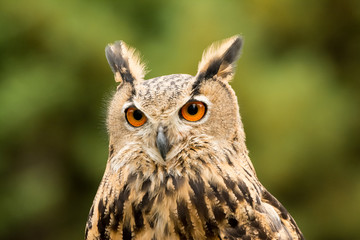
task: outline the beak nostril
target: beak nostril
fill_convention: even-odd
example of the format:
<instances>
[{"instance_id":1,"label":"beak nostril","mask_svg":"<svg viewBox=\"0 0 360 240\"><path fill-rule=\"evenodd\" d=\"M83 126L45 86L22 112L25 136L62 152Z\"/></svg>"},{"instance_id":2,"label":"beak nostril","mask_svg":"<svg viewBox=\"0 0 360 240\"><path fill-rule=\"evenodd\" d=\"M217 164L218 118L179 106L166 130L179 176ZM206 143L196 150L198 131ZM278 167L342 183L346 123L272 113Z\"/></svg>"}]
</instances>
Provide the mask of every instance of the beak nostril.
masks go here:
<instances>
[{"instance_id":1,"label":"beak nostril","mask_svg":"<svg viewBox=\"0 0 360 240\"><path fill-rule=\"evenodd\" d=\"M161 155L164 160L166 159L166 155L170 148L169 142L166 135L163 127L161 126L160 125L157 132L156 141L156 145L159 150L159 151Z\"/></svg>"}]
</instances>

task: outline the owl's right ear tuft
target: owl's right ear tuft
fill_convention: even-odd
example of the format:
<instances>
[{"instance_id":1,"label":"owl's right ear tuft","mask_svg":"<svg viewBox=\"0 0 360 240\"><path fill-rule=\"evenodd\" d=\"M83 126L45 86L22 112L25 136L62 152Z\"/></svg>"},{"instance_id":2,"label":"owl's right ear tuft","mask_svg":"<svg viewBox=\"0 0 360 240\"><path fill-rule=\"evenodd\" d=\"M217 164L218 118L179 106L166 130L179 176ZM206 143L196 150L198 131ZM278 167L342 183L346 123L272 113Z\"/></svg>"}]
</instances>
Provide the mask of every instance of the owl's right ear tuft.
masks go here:
<instances>
[{"instance_id":1,"label":"owl's right ear tuft","mask_svg":"<svg viewBox=\"0 0 360 240\"><path fill-rule=\"evenodd\" d=\"M242 45L242 38L238 35L226 39L219 43L215 43L210 46L204 53L198 67L197 79L209 79L215 77L228 82L235 71L236 62L239 57L241 51Z\"/></svg>"},{"instance_id":2,"label":"owl's right ear tuft","mask_svg":"<svg viewBox=\"0 0 360 240\"><path fill-rule=\"evenodd\" d=\"M126 82L133 83L134 81L138 81L143 80L146 73L145 68L145 64L141 63L139 54L135 50L135 49L128 46L122 41L118 41L114 43L106 46L105 50L105 54L108 62L113 72L115 77L115 81L121 83Z\"/></svg>"}]
</instances>

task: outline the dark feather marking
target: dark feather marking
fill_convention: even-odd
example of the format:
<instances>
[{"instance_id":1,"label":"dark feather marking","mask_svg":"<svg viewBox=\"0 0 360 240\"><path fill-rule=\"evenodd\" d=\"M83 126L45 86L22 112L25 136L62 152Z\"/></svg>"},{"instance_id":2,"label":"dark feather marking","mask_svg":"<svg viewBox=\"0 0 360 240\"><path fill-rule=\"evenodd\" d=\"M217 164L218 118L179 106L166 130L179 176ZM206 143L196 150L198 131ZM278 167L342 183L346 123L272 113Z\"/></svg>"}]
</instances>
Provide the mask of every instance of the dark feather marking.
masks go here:
<instances>
[{"instance_id":1,"label":"dark feather marking","mask_svg":"<svg viewBox=\"0 0 360 240\"><path fill-rule=\"evenodd\" d=\"M228 220L229 225L233 228L237 227L239 222L233 217L229 217Z\"/></svg>"},{"instance_id":2,"label":"dark feather marking","mask_svg":"<svg viewBox=\"0 0 360 240\"><path fill-rule=\"evenodd\" d=\"M233 202L230 198L230 196L227 190L228 189L222 189L221 193L223 197L226 202L226 203L232 212L236 212L235 211L237 207L237 206L236 202Z\"/></svg>"},{"instance_id":3,"label":"dark feather marking","mask_svg":"<svg viewBox=\"0 0 360 240\"><path fill-rule=\"evenodd\" d=\"M123 81L128 82L133 84L134 78L131 74L130 71L128 61L123 58L122 53L122 52L115 54L112 50L110 46L105 47L105 54L109 64L114 74L118 73L119 72ZM120 41L119 41L114 43L115 48L120 49L121 49L122 42Z\"/></svg>"},{"instance_id":4,"label":"dark feather marking","mask_svg":"<svg viewBox=\"0 0 360 240\"><path fill-rule=\"evenodd\" d=\"M150 200L149 196L149 192L146 192L143 197L141 201L138 206L138 208L143 210L145 214L148 214L151 210L151 208L153 204L153 202L155 198L151 198Z\"/></svg>"},{"instance_id":5,"label":"dark feather marking","mask_svg":"<svg viewBox=\"0 0 360 240\"><path fill-rule=\"evenodd\" d=\"M236 212L235 211L237 207L237 206L236 202L231 201L230 198L229 194L226 189L222 189L221 191L221 195L217 187L212 183L210 183L210 187L211 187L216 197L219 201L221 203L226 202L227 206L229 207L232 212Z\"/></svg>"},{"instance_id":6,"label":"dark feather marking","mask_svg":"<svg viewBox=\"0 0 360 240\"><path fill-rule=\"evenodd\" d=\"M229 90L226 86L226 84L219 80L217 80L213 78L207 78L205 77L205 73L200 73L197 77L197 78L192 87L192 95L193 97L200 94L200 88L203 82L210 81L214 81L220 84L226 91L229 96L231 96L231 94Z\"/></svg>"},{"instance_id":7,"label":"dark feather marking","mask_svg":"<svg viewBox=\"0 0 360 240\"><path fill-rule=\"evenodd\" d=\"M207 190L206 193L207 196L210 201L210 202L214 201L216 197L213 191Z\"/></svg>"},{"instance_id":8,"label":"dark feather marking","mask_svg":"<svg viewBox=\"0 0 360 240\"><path fill-rule=\"evenodd\" d=\"M191 194L191 198L190 196L191 201L196 208L200 218L203 220L206 219L208 219L208 210L206 206L205 199L205 189L203 180L200 177L196 179L198 180L189 179L189 184L192 189L194 193L195 194Z\"/></svg>"},{"instance_id":9,"label":"dark feather marking","mask_svg":"<svg viewBox=\"0 0 360 240\"><path fill-rule=\"evenodd\" d=\"M235 188L236 185L235 182L230 180L229 178L223 177L224 182L229 190L231 190L234 194L238 200L238 201L242 201L244 198L244 196L238 191Z\"/></svg>"},{"instance_id":10,"label":"dark feather marking","mask_svg":"<svg viewBox=\"0 0 360 240\"><path fill-rule=\"evenodd\" d=\"M158 165L156 163L155 168L153 172L153 175L156 175L158 171Z\"/></svg>"},{"instance_id":11,"label":"dark feather marking","mask_svg":"<svg viewBox=\"0 0 360 240\"><path fill-rule=\"evenodd\" d=\"M141 205L135 206L134 202L132 205L132 211L135 223L135 226L134 231L137 232L141 231L144 227L144 220L143 218Z\"/></svg>"},{"instance_id":12,"label":"dark feather marking","mask_svg":"<svg viewBox=\"0 0 360 240\"><path fill-rule=\"evenodd\" d=\"M182 175L184 176L185 175L187 170L186 169L185 164L186 163L182 162L180 164L182 170L181 171Z\"/></svg>"},{"instance_id":13,"label":"dark feather marking","mask_svg":"<svg viewBox=\"0 0 360 240\"><path fill-rule=\"evenodd\" d=\"M164 232L165 236L168 236L170 234L169 229L168 223L166 223L164 228Z\"/></svg>"},{"instance_id":14,"label":"dark feather marking","mask_svg":"<svg viewBox=\"0 0 360 240\"><path fill-rule=\"evenodd\" d=\"M225 200L224 199L220 194L216 186L212 183L209 184L212 190L215 195L215 197L220 201L218 202L223 203ZM212 196L208 194L209 198Z\"/></svg>"},{"instance_id":15,"label":"dark feather marking","mask_svg":"<svg viewBox=\"0 0 360 240\"><path fill-rule=\"evenodd\" d=\"M288 215L289 215L287 211L276 198L272 196L269 192L265 190L264 192L263 190L262 197L265 199L273 206L280 210L281 214L281 217L286 220L287 218L288 220ZM296 226L296 224L293 225Z\"/></svg>"},{"instance_id":16,"label":"dark feather marking","mask_svg":"<svg viewBox=\"0 0 360 240\"><path fill-rule=\"evenodd\" d=\"M123 240L131 240L132 238L131 231L130 227L124 224L123 227Z\"/></svg>"},{"instance_id":17,"label":"dark feather marking","mask_svg":"<svg viewBox=\"0 0 360 240\"><path fill-rule=\"evenodd\" d=\"M117 232L118 223L116 223L115 215L116 209L115 211L116 206L115 208L115 202L112 202L109 208L109 215L112 216L113 216L113 220L114 221L110 221L109 225L112 230ZM109 219L111 220L111 218ZM113 215L110 215L111 214Z\"/></svg>"},{"instance_id":18,"label":"dark feather marking","mask_svg":"<svg viewBox=\"0 0 360 240\"><path fill-rule=\"evenodd\" d=\"M233 164L228 155L228 154L224 152L225 156L226 159L228 164L231 166L233 166Z\"/></svg>"},{"instance_id":19,"label":"dark feather marking","mask_svg":"<svg viewBox=\"0 0 360 240\"><path fill-rule=\"evenodd\" d=\"M99 200L98 208L99 218L97 226L98 230L98 231L100 234L100 238L105 240L109 239L108 233L107 235L106 233L106 228L109 224L110 220L110 216L109 213L104 214L106 209L102 199Z\"/></svg>"},{"instance_id":20,"label":"dark feather marking","mask_svg":"<svg viewBox=\"0 0 360 240\"><path fill-rule=\"evenodd\" d=\"M224 177L223 175L223 178L224 182L228 189L233 190L234 190L234 189L236 185L234 181L231 181L228 177Z\"/></svg>"},{"instance_id":21,"label":"dark feather marking","mask_svg":"<svg viewBox=\"0 0 360 240\"><path fill-rule=\"evenodd\" d=\"M258 236L261 240L262 239L270 240L271 238L267 236L267 235L265 231L262 226L260 226L259 222L256 220L252 221L251 222L251 226L257 230L258 232Z\"/></svg>"},{"instance_id":22,"label":"dark feather marking","mask_svg":"<svg viewBox=\"0 0 360 240\"><path fill-rule=\"evenodd\" d=\"M121 219L119 219L119 214L117 214L117 211L115 211L114 216L114 220L111 225L111 228L113 231L117 231L118 229L118 227L120 223Z\"/></svg>"},{"instance_id":23,"label":"dark feather marking","mask_svg":"<svg viewBox=\"0 0 360 240\"><path fill-rule=\"evenodd\" d=\"M232 147L235 152L238 153L238 150L235 144L232 144Z\"/></svg>"},{"instance_id":24,"label":"dark feather marking","mask_svg":"<svg viewBox=\"0 0 360 240\"><path fill-rule=\"evenodd\" d=\"M223 87L226 91L229 97L230 96L232 99L232 95L229 86L228 88L229 85L221 81L217 80L216 82Z\"/></svg>"},{"instance_id":25,"label":"dark feather marking","mask_svg":"<svg viewBox=\"0 0 360 240\"><path fill-rule=\"evenodd\" d=\"M155 197L150 198L149 195L149 193L146 193L141 201L141 207L144 208L144 212L145 214L149 214L153 205L154 201L155 201Z\"/></svg>"},{"instance_id":26,"label":"dark feather marking","mask_svg":"<svg viewBox=\"0 0 360 240\"><path fill-rule=\"evenodd\" d=\"M204 75L204 79L209 79L216 75L218 72L221 65L223 61L223 59L219 58L211 61L208 66Z\"/></svg>"},{"instance_id":27,"label":"dark feather marking","mask_svg":"<svg viewBox=\"0 0 360 240\"><path fill-rule=\"evenodd\" d=\"M248 188L244 182L240 180L239 182L238 180L238 184L237 184L240 190L245 198L245 199L252 207L253 203L253 200L251 196Z\"/></svg>"},{"instance_id":28,"label":"dark feather marking","mask_svg":"<svg viewBox=\"0 0 360 240\"><path fill-rule=\"evenodd\" d=\"M178 235L181 240L187 240L186 236L181 232L181 230L177 224L174 225L174 230L177 235Z\"/></svg>"},{"instance_id":29,"label":"dark feather marking","mask_svg":"<svg viewBox=\"0 0 360 240\"><path fill-rule=\"evenodd\" d=\"M127 185L129 185L134 182L137 178L137 174L136 173L132 173L128 175L127 182L126 181Z\"/></svg>"},{"instance_id":30,"label":"dark feather marking","mask_svg":"<svg viewBox=\"0 0 360 240\"><path fill-rule=\"evenodd\" d=\"M244 167L243 169L249 177L253 177Z\"/></svg>"},{"instance_id":31,"label":"dark feather marking","mask_svg":"<svg viewBox=\"0 0 360 240\"><path fill-rule=\"evenodd\" d=\"M186 204L185 200L181 199L178 201L177 202L177 210L179 218L182 224L183 225L188 236L192 238L191 236L193 229L193 228L189 211Z\"/></svg>"},{"instance_id":32,"label":"dark feather marking","mask_svg":"<svg viewBox=\"0 0 360 240\"><path fill-rule=\"evenodd\" d=\"M203 158L199 157L197 159L206 166L206 163Z\"/></svg>"},{"instance_id":33,"label":"dark feather marking","mask_svg":"<svg viewBox=\"0 0 360 240\"><path fill-rule=\"evenodd\" d=\"M189 184L192 189L194 193L195 194L191 194L190 199L192 203L195 207L202 222L205 223L205 231L206 237L210 238L216 236L218 229L216 223L211 219L209 217L208 213L208 209L205 202L205 189L203 180L199 177L196 181L192 179L189 180Z\"/></svg>"},{"instance_id":34,"label":"dark feather marking","mask_svg":"<svg viewBox=\"0 0 360 240\"><path fill-rule=\"evenodd\" d=\"M143 191L147 191L151 185L151 181L149 177L148 179L145 180L142 184L141 190Z\"/></svg>"},{"instance_id":35,"label":"dark feather marking","mask_svg":"<svg viewBox=\"0 0 360 240\"><path fill-rule=\"evenodd\" d=\"M205 75L204 73L200 73L197 77L196 81L193 83L192 88L192 93L195 97L195 95L199 95L201 93L199 92L201 83L205 80L204 75Z\"/></svg>"},{"instance_id":36,"label":"dark feather marking","mask_svg":"<svg viewBox=\"0 0 360 240\"><path fill-rule=\"evenodd\" d=\"M237 60L238 56L239 56L240 50L242 46L242 39L239 37L237 37L230 47L228 49L224 54L223 56L223 60L229 64L230 64Z\"/></svg>"},{"instance_id":37,"label":"dark feather marking","mask_svg":"<svg viewBox=\"0 0 360 240\"><path fill-rule=\"evenodd\" d=\"M136 88L135 90L134 83L132 82L130 82L132 89L131 88L131 93L132 97L137 95Z\"/></svg>"},{"instance_id":38,"label":"dark feather marking","mask_svg":"<svg viewBox=\"0 0 360 240\"><path fill-rule=\"evenodd\" d=\"M261 201L259 197L257 195L256 198L256 204L260 205L261 203Z\"/></svg>"},{"instance_id":39,"label":"dark feather marking","mask_svg":"<svg viewBox=\"0 0 360 240\"><path fill-rule=\"evenodd\" d=\"M246 179L250 182L253 187L254 190L255 188L255 190L257 194L257 195L261 195L259 190L259 186L252 180L254 179L253 176L249 175L244 175ZM246 171L244 172L247 172L245 168L242 168Z\"/></svg>"},{"instance_id":40,"label":"dark feather marking","mask_svg":"<svg viewBox=\"0 0 360 240\"><path fill-rule=\"evenodd\" d=\"M150 228L152 228L152 230L155 226L155 222L157 222L159 218L159 212L156 212L152 215L147 215L147 218Z\"/></svg>"},{"instance_id":41,"label":"dark feather marking","mask_svg":"<svg viewBox=\"0 0 360 240\"><path fill-rule=\"evenodd\" d=\"M113 157L114 149L113 145L111 144L109 147L109 158L112 158Z\"/></svg>"},{"instance_id":42,"label":"dark feather marking","mask_svg":"<svg viewBox=\"0 0 360 240\"><path fill-rule=\"evenodd\" d=\"M239 133L240 132L236 131L232 140L233 142L237 142L238 141L238 137ZM240 133L240 135L241 135L241 134Z\"/></svg>"},{"instance_id":43,"label":"dark feather marking","mask_svg":"<svg viewBox=\"0 0 360 240\"><path fill-rule=\"evenodd\" d=\"M94 205L92 205L88 216L87 227L87 229L91 229L92 227L92 219L94 211Z\"/></svg>"},{"instance_id":44,"label":"dark feather marking","mask_svg":"<svg viewBox=\"0 0 360 240\"><path fill-rule=\"evenodd\" d=\"M121 221L119 214L117 214L117 211L115 211L114 216L114 220L111 226L111 228L113 231L117 231L120 223Z\"/></svg>"},{"instance_id":45,"label":"dark feather marking","mask_svg":"<svg viewBox=\"0 0 360 240\"><path fill-rule=\"evenodd\" d=\"M85 233L85 240L87 240L89 228L87 227L86 226Z\"/></svg>"},{"instance_id":46,"label":"dark feather marking","mask_svg":"<svg viewBox=\"0 0 360 240\"><path fill-rule=\"evenodd\" d=\"M215 218L218 223L222 222L224 220L226 215L223 208L220 206L216 206L215 204L212 208Z\"/></svg>"},{"instance_id":47,"label":"dark feather marking","mask_svg":"<svg viewBox=\"0 0 360 240\"><path fill-rule=\"evenodd\" d=\"M205 232L206 230L206 237L209 238L213 238L219 234L219 229L215 221L211 219L210 219L206 222L205 226L206 226Z\"/></svg>"},{"instance_id":48,"label":"dark feather marking","mask_svg":"<svg viewBox=\"0 0 360 240\"><path fill-rule=\"evenodd\" d=\"M154 217L151 217L147 218L150 228L152 228L153 230L154 226L155 223L154 222Z\"/></svg>"},{"instance_id":49,"label":"dark feather marking","mask_svg":"<svg viewBox=\"0 0 360 240\"><path fill-rule=\"evenodd\" d=\"M192 86L193 94L198 96L201 83L205 80L213 78L219 71L221 65L224 64L228 65L234 63L232 62L236 61L239 55L242 44L242 41L240 37L238 37L220 58L216 58L210 61L208 65L206 70L199 73L196 80ZM225 77L227 76L222 76Z\"/></svg>"},{"instance_id":50,"label":"dark feather marking","mask_svg":"<svg viewBox=\"0 0 360 240\"><path fill-rule=\"evenodd\" d=\"M164 180L163 181L165 184L166 185L170 178L170 175L168 174L166 174Z\"/></svg>"},{"instance_id":51,"label":"dark feather marking","mask_svg":"<svg viewBox=\"0 0 360 240\"><path fill-rule=\"evenodd\" d=\"M123 210L125 201L127 201L130 194L130 192L126 184L125 184L122 190L119 194L118 198L114 200L114 203L116 211L115 210L114 217L114 222L112 228L113 230L117 229L120 223L123 219L124 209Z\"/></svg>"},{"instance_id":52,"label":"dark feather marking","mask_svg":"<svg viewBox=\"0 0 360 240\"><path fill-rule=\"evenodd\" d=\"M220 168L217 164L216 167L218 171L220 174L221 175L223 175L224 174L222 170L222 168ZM207 155L209 159L213 161L217 161L218 160L214 160L214 158L209 152Z\"/></svg>"}]
</instances>

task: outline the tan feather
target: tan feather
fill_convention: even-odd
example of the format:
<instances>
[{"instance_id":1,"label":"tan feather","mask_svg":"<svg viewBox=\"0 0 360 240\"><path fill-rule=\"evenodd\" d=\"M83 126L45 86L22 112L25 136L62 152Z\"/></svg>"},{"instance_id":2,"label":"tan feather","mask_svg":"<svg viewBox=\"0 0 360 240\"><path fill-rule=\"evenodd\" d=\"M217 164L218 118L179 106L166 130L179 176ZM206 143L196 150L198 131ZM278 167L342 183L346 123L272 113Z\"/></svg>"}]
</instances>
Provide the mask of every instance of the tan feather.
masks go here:
<instances>
[{"instance_id":1,"label":"tan feather","mask_svg":"<svg viewBox=\"0 0 360 240\"><path fill-rule=\"evenodd\" d=\"M218 62L219 64L217 71L215 75L223 80L227 81L231 78L235 71L236 62L240 54L242 43L242 38L237 35L232 37L231 37L222 41L213 43L208 49L204 51L201 61L199 63L197 76L202 73L206 73L212 66L214 62ZM230 58L226 58L231 54ZM230 61L227 60L230 59Z\"/></svg>"},{"instance_id":2,"label":"tan feather","mask_svg":"<svg viewBox=\"0 0 360 240\"><path fill-rule=\"evenodd\" d=\"M145 64L141 62L141 58L139 53L133 48L127 45L121 41L116 42L107 46L106 51L106 55L114 73L116 82L124 82L123 77L125 73L129 72L135 81L143 80L145 76L146 72L146 68Z\"/></svg>"}]
</instances>

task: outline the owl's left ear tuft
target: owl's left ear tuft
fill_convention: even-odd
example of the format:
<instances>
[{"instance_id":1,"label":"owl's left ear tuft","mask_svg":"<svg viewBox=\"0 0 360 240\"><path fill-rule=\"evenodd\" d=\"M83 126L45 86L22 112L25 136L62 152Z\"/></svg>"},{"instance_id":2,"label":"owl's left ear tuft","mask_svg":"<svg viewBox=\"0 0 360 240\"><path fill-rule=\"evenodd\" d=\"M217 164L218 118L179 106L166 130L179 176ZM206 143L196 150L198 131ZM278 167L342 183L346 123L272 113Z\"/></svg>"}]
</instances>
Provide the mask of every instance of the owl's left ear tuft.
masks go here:
<instances>
[{"instance_id":1,"label":"owl's left ear tuft","mask_svg":"<svg viewBox=\"0 0 360 240\"><path fill-rule=\"evenodd\" d=\"M236 62L240 55L243 39L238 35L236 35L219 43L215 43L210 46L204 53L198 67L197 79L209 79L215 77L225 81L229 81L234 73L235 72Z\"/></svg>"},{"instance_id":2,"label":"owl's left ear tuft","mask_svg":"<svg viewBox=\"0 0 360 240\"><path fill-rule=\"evenodd\" d=\"M135 50L135 49L128 46L122 41L118 41L108 45L105 49L105 54L109 64L114 74L116 83L117 82L123 83L127 82L132 83L135 81L143 80L146 73L145 68L145 64L141 63L139 54Z\"/></svg>"}]
</instances>

